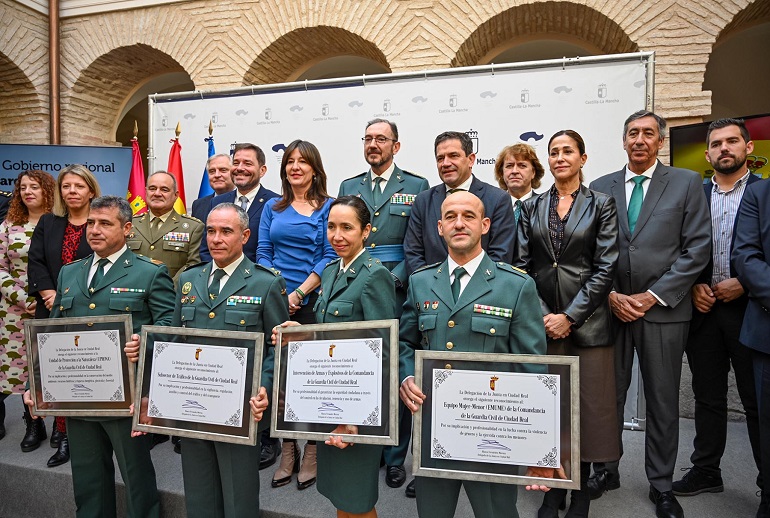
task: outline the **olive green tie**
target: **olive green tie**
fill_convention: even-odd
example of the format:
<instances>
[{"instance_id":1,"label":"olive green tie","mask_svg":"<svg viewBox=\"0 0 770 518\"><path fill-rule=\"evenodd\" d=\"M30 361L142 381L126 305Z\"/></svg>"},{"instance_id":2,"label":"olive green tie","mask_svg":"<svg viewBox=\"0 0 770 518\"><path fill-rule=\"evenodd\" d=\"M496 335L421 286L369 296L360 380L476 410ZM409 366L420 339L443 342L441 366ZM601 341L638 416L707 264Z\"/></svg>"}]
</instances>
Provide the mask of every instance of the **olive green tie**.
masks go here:
<instances>
[{"instance_id":1,"label":"olive green tie","mask_svg":"<svg viewBox=\"0 0 770 518\"><path fill-rule=\"evenodd\" d=\"M209 296L212 301L216 299L219 294L221 290L220 282L222 278L226 273L223 269L217 268L213 274L212 280L209 286Z\"/></svg>"},{"instance_id":2,"label":"olive green tie","mask_svg":"<svg viewBox=\"0 0 770 518\"><path fill-rule=\"evenodd\" d=\"M459 266L454 270L454 281L452 282L451 289L454 301L456 303L460 295L461 287L461 283L460 279L467 273L463 267Z\"/></svg>"},{"instance_id":3,"label":"olive green tie","mask_svg":"<svg viewBox=\"0 0 770 518\"><path fill-rule=\"evenodd\" d=\"M635 182L628 206L628 219L629 229L632 235L634 232L635 228L640 212L644 197L643 182L649 178L643 175L639 175L631 179Z\"/></svg>"},{"instance_id":4,"label":"olive green tie","mask_svg":"<svg viewBox=\"0 0 770 518\"><path fill-rule=\"evenodd\" d=\"M374 205L379 206L382 201L382 184L385 180L380 175L374 179L373 197Z\"/></svg>"},{"instance_id":5,"label":"olive green tie","mask_svg":"<svg viewBox=\"0 0 770 518\"><path fill-rule=\"evenodd\" d=\"M99 283L104 276L104 269L106 265L110 262L108 258L102 258L97 261L97 267L95 272L91 279L91 281L89 284L89 291L92 293Z\"/></svg>"}]
</instances>

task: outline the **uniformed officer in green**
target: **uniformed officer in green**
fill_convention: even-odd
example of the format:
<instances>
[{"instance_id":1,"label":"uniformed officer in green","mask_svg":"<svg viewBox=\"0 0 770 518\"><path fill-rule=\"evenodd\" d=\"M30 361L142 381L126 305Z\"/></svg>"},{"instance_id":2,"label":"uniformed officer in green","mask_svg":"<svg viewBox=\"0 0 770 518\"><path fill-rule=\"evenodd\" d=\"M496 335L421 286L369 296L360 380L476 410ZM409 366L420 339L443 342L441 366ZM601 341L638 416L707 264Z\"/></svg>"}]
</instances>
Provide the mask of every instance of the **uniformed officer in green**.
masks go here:
<instances>
[{"instance_id":1,"label":"uniformed officer in green","mask_svg":"<svg viewBox=\"0 0 770 518\"><path fill-rule=\"evenodd\" d=\"M255 264L243 255L243 247L248 241L250 234L248 214L233 203L223 203L213 208L207 217L206 232L207 244L214 261L186 269L180 276L173 320L175 326L250 332L263 332L265 336L262 376L258 399L259 408L266 411L268 394L272 391L274 351L270 341L273 328L289 318L284 279L274 271ZM259 477L260 447L185 438L182 450L182 462L187 513L188 518L224 517L229 518L259 516ZM270 419L261 419L259 431L268 428Z\"/></svg>"},{"instance_id":2,"label":"uniformed officer in green","mask_svg":"<svg viewBox=\"0 0 770 518\"><path fill-rule=\"evenodd\" d=\"M146 199L149 211L133 219L133 228L128 238L128 247L135 253L163 262L176 283L182 269L196 264L200 261L200 246L204 228L203 222L191 216L180 214L173 208L179 194L177 188L176 179L170 174L164 171L157 171L148 177L146 188Z\"/></svg>"},{"instance_id":3,"label":"uniformed officer in green","mask_svg":"<svg viewBox=\"0 0 770 518\"><path fill-rule=\"evenodd\" d=\"M396 287L396 317L400 316L406 296L406 289L408 277L405 264L403 244L413 201L419 193L429 188L429 183L425 178L401 169L393 161L400 148L396 123L384 119L374 119L367 123L363 140L365 158L371 170L341 182L339 197L350 195L361 197L370 211L372 228L366 243L368 253L390 270ZM411 414L400 405L399 412L399 445L386 447L384 454L386 465L386 483L391 487L400 487L406 481L406 474L403 467L411 435Z\"/></svg>"},{"instance_id":4,"label":"uniformed officer in green","mask_svg":"<svg viewBox=\"0 0 770 518\"><path fill-rule=\"evenodd\" d=\"M484 205L478 197L466 191L460 191L447 196L441 207L441 219L438 223L438 231L447 243L449 255L445 261L417 270L410 278L407 300L400 324L400 398L412 412L418 411L426 396L414 381L414 349L452 351L546 355L546 340L535 282L524 273L505 263L494 263L481 248L481 236L489 230L490 220L484 216ZM516 505L517 493L516 486L438 478L416 477L416 490L418 513L421 518L448 518L454 515L460 488L464 486L477 518L517 517Z\"/></svg>"},{"instance_id":5,"label":"uniformed officer in green","mask_svg":"<svg viewBox=\"0 0 770 518\"><path fill-rule=\"evenodd\" d=\"M130 314L132 318L133 332L138 334L142 325L170 325L173 314L173 284L165 266L134 254L126 247L126 239L131 231L132 209L125 199L114 196L105 196L92 200L86 228L87 241L95 254L64 266L60 272L51 318ZM67 420L75 501L79 518L116 517L115 477L112 459L114 453L125 484L128 516L136 518L159 517L159 500L154 469L150 456L151 436L131 438L132 418L72 418ZM25 402L32 404L27 391ZM138 340L138 336L133 334L132 341Z\"/></svg>"}]
</instances>

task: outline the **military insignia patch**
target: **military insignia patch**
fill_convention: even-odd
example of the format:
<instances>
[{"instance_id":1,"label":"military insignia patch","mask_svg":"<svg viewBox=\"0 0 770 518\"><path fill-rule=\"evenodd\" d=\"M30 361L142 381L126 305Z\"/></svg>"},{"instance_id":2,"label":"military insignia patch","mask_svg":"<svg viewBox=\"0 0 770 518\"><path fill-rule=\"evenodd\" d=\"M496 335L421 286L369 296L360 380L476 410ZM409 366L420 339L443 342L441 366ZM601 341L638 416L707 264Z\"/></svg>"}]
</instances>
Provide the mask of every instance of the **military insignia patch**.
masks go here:
<instances>
[{"instance_id":1,"label":"military insignia patch","mask_svg":"<svg viewBox=\"0 0 770 518\"><path fill-rule=\"evenodd\" d=\"M186 282L182 287L182 294L186 295L189 294L192 288L192 286L191 282Z\"/></svg>"},{"instance_id":2,"label":"military insignia patch","mask_svg":"<svg viewBox=\"0 0 770 518\"><path fill-rule=\"evenodd\" d=\"M430 306L430 301L424 301L423 306L426 311Z\"/></svg>"},{"instance_id":3,"label":"military insignia patch","mask_svg":"<svg viewBox=\"0 0 770 518\"><path fill-rule=\"evenodd\" d=\"M434 301L431 306L433 310L437 310L439 306L439 302L438 301Z\"/></svg>"}]
</instances>

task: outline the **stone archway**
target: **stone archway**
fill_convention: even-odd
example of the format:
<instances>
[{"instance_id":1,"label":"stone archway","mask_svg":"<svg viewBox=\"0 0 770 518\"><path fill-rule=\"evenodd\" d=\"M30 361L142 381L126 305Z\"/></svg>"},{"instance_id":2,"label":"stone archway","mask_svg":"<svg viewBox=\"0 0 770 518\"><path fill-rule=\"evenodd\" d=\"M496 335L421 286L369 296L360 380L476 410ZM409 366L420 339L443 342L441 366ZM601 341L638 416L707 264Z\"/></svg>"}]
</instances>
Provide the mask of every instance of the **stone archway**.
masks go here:
<instances>
[{"instance_id":1,"label":"stone archway","mask_svg":"<svg viewBox=\"0 0 770 518\"><path fill-rule=\"evenodd\" d=\"M770 70L762 64L762 48L767 48L767 43L770 39L770 0L757 0L735 15L719 34L710 53L704 76L703 90L712 92L711 114L710 119L745 116L757 114L770 113L770 98L767 94L767 86L770 82Z\"/></svg>"},{"instance_id":2,"label":"stone archway","mask_svg":"<svg viewBox=\"0 0 770 518\"><path fill-rule=\"evenodd\" d=\"M47 134L48 122L48 111L32 82L22 70L9 58L0 52L0 143L46 144L39 137Z\"/></svg>"},{"instance_id":3,"label":"stone archway","mask_svg":"<svg viewBox=\"0 0 770 518\"><path fill-rule=\"evenodd\" d=\"M470 66L490 63L507 49L537 41L549 41L554 55L537 55L536 59L550 59L564 57L559 52L566 49L585 49L586 55L637 52L639 48L619 25L604 14L590 7L569 2L544 2L517 6L503 11L480 25L460 47L451 62L452 67Z\"/></svg>"},{"instance_id":4,"label":"stone archway","mask_svg":"<svg viewBox=\"0 0 770 518\"><path fill-rule=\"evenodd\" d=\"M325 60L343 56L362 58L371 66L379 67L381 72L390 72L390 67L382 51L373 43L345 29L327 26L312 27L296 29L280 37L261 52L253 62L244 76L243 85L279 83L295 80L310 68ZM350 75L350 67L342 74Z\"/></svg>"},{"instance_id":5,"label":"stone archway","mask_svg":"<svg viewBox=\"0 0 770 518\"><path fill-rule=\"evenodd\" d=\"M73 86L62 97L63 126L62 131L63 142L69 144L83 144L100 145L116 143L116 129L126 104L139 87L153 77L165 74L182 73L186 75L190 85L194 86L187 73L179 63L163 52L144 44L135 44L114 49L100 56L83 69Z\"/></svg>"}]
</instances>

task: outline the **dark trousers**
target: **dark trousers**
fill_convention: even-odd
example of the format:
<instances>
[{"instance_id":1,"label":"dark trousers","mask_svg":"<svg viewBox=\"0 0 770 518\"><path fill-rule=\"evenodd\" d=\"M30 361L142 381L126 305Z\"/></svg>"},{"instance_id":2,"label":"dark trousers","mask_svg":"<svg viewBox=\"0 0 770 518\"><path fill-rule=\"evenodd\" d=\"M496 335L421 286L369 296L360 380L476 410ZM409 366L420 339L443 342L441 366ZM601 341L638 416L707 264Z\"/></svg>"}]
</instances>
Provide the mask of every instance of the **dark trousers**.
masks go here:
<instances>
[{"instance_id":1,"label":"dark trousers","mask_svg":"<svg viewBox=\"0 0 770 518\"><path fill-rule=\"evenodd\" d=\"M745 299L726 303L717 302L708 314L695 313L690 329L686 351L692 376L692 384L695 400L695 427L694 450L691 456L692 464L712 476L721 476L720 462L725 450L727 431L727 406L728 374L732 365L740 398L745 411L749 439L757 468L762 472L760 465L759 428L757 404L751 350L740 343L738 339L746 306Z\"/></svg>"},{"instance_id":2,"label":"dark trousers","mask_svg":"<svg viewBox=\"0 0 770 518\"><path fill-rule=\"evenodd\" d=\"M621 323L616 339L615 359L617 394L618 431L622 454L622 436L626 395L632 376L634 349L638 355L646 402L645 469L650 484L661 492L670 491L677 456L679 433L679 390L683 355L690 322L663 323L649 322L642 318L630 323Z\"/></svg>"},{"instance_id":3,"label":"dark trousers","mask_svg":"<svg viewBox=\"0 0 770 518\"><path fill-rule=\"evenodd\" d=\"M764 353L756 350L752 350L752 354L759 419L760 441L760 461L761 465L760 470L763 473L770 473L770 354ZM764 477L761 488L764 495L770 494L770 477ZM765 512L770 512L770 509L766 509Z\"/></svg>"},{"instance_id":4,"label":"dark trousers","mask_svg":"<svg viewBox=\"0 0 770 518\"><path fill-rule=\"evenodd\" d=\"M417 477L415 486L417 501L418 517L423 518L450 518L454 517L460 489L464 487L472 508L475 518L519 518L516 506L517 498L517 487L513 485L484 482L456 480L443 478Z\"/></svg>"}]
</instances>

